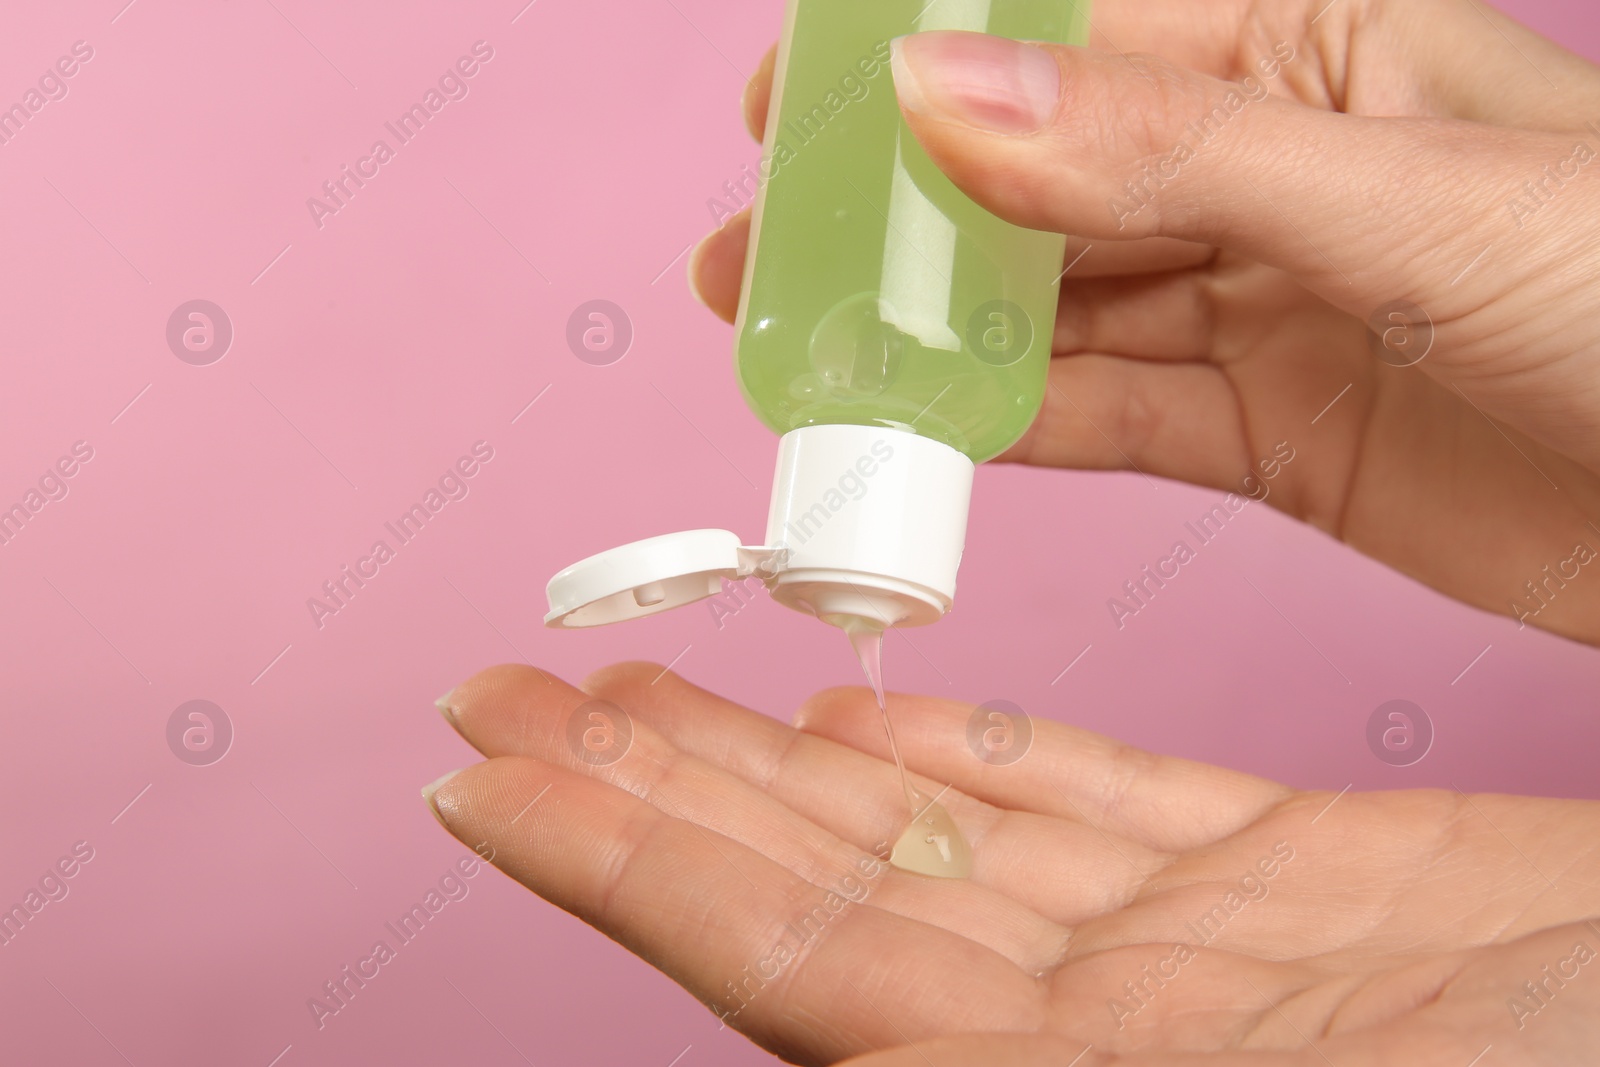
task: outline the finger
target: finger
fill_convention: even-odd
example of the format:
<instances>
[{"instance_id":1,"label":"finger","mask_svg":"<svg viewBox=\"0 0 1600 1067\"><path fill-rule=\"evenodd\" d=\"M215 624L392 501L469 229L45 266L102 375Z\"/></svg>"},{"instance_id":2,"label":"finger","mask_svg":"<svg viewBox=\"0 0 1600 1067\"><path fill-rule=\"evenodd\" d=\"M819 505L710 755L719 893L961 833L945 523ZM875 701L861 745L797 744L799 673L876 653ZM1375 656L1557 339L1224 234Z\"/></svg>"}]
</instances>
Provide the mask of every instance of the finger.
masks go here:
<instances>
[{"instance_id":1,"label":"finger","mask_svg":"<svg viewBox=\"0 0 1600 1067\"><path fill-rule=\"evenodd\" d=\"M1121 242L1069 240L1064 263L1063 292L1082 279L1097 279L1169 271L1180 271L1209 264L1216 256L1215 248L1163 238ZM704 237L691 254L688 265L691 290L697 299L725 321L732 323L736 318L750 233L751 213L747 207L727 219L721 227Z\"/></svg>"},{"instance_id":2,"label":"finger","mask_svg":"<svg viewBox=\"0 0 1600 1067\"><path fill-rule=\"evenodd\" d=\"M803 733L705 693L671 674L652 686L648 674L621 666L602 672L587 684L634 709L682 748L718 763L814 822L877 854L906 827L907 813L898 774L886 750L872 754ZM1065 928L1124 906L1171 858L1134 842L1108 836L1077 822L1044 817L1027 810L1004 810L965 795L948 781L913 775L913 787L946 808L969 841L975 858L971 882L1004 895L1008 905L987 904L997 931L978 928L974 935L1000 950L1011 937L1034 937L1035 952L1050 956L1064 931L1056 927L1032 928L1011 906L1019 904ZM854 690L858 709L882 734L882 715L863 689ZM947 924L955 920L937 901L917 905L935 908L934 920ZM780 726L781 737L766 734L771 725ZM744 725L760 719L769 726Z\"/></svg>"},{"instance_id":3,"label":"finger","mask_svg":"<svg viewBox=\"0 0 1600 1067\"><path fill-rule=\"evenodd\" d=\"M1212 364L1155 362L1090 354L1053 358L1041 411L1023 437L998 460L1081 469L1134 471L1148 478L1169 477L1230 493L1212 508L1236 513L1248 498L1264 502L1474 606L1527 621L1536 610L1538 626L1591 642L1598 632L1593 612L1582 598L1507 601L1505 591L1519 589L1552 558L1569 558L1565 531L1586 531L1597 503L1591 479L1578 465L1509 428L1503 429L1428 377L1378 377L1371 366L1324 358L1317 350L1299 348L1253 354L1256 365L1236 376ZM1460 551L1486 561L1465 579L1436 550L1441 536L1459 540ZM1288 467L1302 441L1317 448L1314 465ZM1352 330L1358 350L1360 325L1346 320L1322 327L1329 338ZM1403 510L1421 518L1396 525L1393 516ZM1470 490L1449 472L1471 471ZM1330 408L1338 417L1317 422ZM1160 581L1146 573L1138 583Z\"/></svg>"},{"instance_id":4,"label":"finger","mask_svg":"<svg viewBox=\"0 0 1600 1067\"><path fill-rule=\"evenodd\" d=\"M751 217L749 209L744 209L724 221L723 225L702 239L690 255L687 268L691 290L699 301L725 322L733 323L737 317L744 266L749 238Z\"/></svg>"},{"instance_id":5,"label":"finger","mask_svg":"<svg viewBox=\"0 0 1600 1067\"><path fill-rule=\"evenodd\" d=\"M854 809L854 815L835 824L860 842L859 846L787 805L781 797L676 746L653 727L651 710L669 706L695 712L722 705L724 717L763 718L692 686L652 664L625 664L601 673L602 684L589 683L587 693L562 683L542 684L531 669L517 664L487 669L451 693L446 718L486 757L529 756L584 773L642 798L669 816L684 819L746 846L822 889L856 885L859 867L889 854L888 844L905 820L904 799L852 788L826 796L830 807ZM873 906L935 925L995 950L1029 974L1053 968L1063 956L1070 931L981 879L946 884L895 870L876 880ZM590 721L591 696L608 701L597 720L626 736L621 748L601 753L602 762L590 762L586 749L574 744L571 724L576 715L581 726ZM861 756L840 746L829 746L841 755ZM865 836L879 829L889 837Z\"/></svg>"},{"instance_id":6,"label":"finger","mask_svg":"<svg viewBox=\"0 0 1600 1067\"><path fill-rule=\"evenodd\" d=\"M1091 241L1069 236L1063 262L1063 280L1120 276L1185 270L1207 265L1215 258L1217 251L1214 247L1161 237L1124 241Z\"/></svg>"},{"instance_id":7,"label":"finger","mask_svg":"<svg viewBox=\"0 0 1600 1067\"><path fill-rule=\"evenodd\" d=\"M1313 0L1261 4L1245 0L1215 0L1199 6L1190 0L1099 0L1093 5L1091 45L1115 54L1150 52L1178 65L1224 80L1263 75L1276 49L1287 44L1298 58L1282 65L1282 89L1304 103L1356 113L1431 115L1549 131L1576 129L1572 115L1591 116L1599 103L1600 81L1594 66L1485 4L1440 0L1409 0L1405 3L1361 4Z\"/></svg>"},{"instance_id":8,"label":"finger","mask_svg":"<svg viewBox=\"0 0 1600 1067\"><path fill-rule=\"evenodd\" d=\"M834 884L871 855L795 814L773 798L749 788L748 784L680 751L635 714L636 700L623 705L595 701L595 695L556 679L543 685L531 667L504 664L481 672L451 692L444 716L473 747L489 758L525 755L587 775L641 797L674 818L682 818L762 852L768 859L819 885ZM658 666L633 663L634 673L658 680L667 677Z\"/></svg>"},{"instance_id":9,"label":"finger","mask_svg":"<svg viewBox=\"0 0 1600 1067\"><path fill-rule=\"evenodd\" d=\"M729 1023L789 1059L827 1062L868 1049L956 1030L1025 1030L1038 1025L1043 1012L1042 987L994 952L949 933L821 890L745 846L662 812L627 792L535 759L504 757L462 771L438 786L430 800L441 822L460 840L491 849L495 865L536 893L608 935L671 977Z\"/></svg>"},{"instance_id":10,"label":"finger","mask_svg":"<svg viewBox=\"0 0 1600 1067\"><path fill-rule=\"evenodd\" d=\"M1510 127L1571 132L1600 105L1600 73L1594 65L1489 6L1438 0L1361 7L1319 0L1261 5L1250 0L1216 0L1199 7L1190 0L1100 0L1094 7L1089 45L1110 54L1151 53L1179 66L1219 79L1262 77L1278 54L1316 56L1316 62L1290 61L1282 67L1282 91L1303 103L1351 113L1449 117ZM744 91L742 102L746 125L757 141L763 139L777 45L772 46ZM1358 63L1369 63L1397 92L1351 92L1351 82L1368 80Z\"/></svg>"},{"instance_id":11,"label":"finger","mask_svg":"<svg viewBox=\"0 0 1600 1067\"><path fill-rule=\"evenodd\" d=\"M1383 303L1402 297L1431 308L1436 322L1466 315L1506 284L1506 277L1454 286L1460 268L1492 241L1515 232L1500 191L1572 148L1559 135L1516 133L1457 122L1360 118L1321 111L1172 66L1152 57L1121 57L1084 49L1027 44L970 32L932 32L903 37L895 46L893 69L902 108L922 146L963 191L990 210L1021 226L1108 240L1159 236L1218 246L1289 272L1315 293L1363 321ZM1567 248L1515 252L1504 264L1519 280L1538 275ZM1404 254L1405 248L1429 248L1427 258Z\"/></svg>"},{"instance_id":12,"label":"finger","mask_svg":"<svg viewBox=\"0 0 1600 1067\"><path fill-rule=\"evenodd\" d=\"M1251 469L1251 450L1245 437L1239 398L1223 371L1213 365L1192 363L1156 363L1099 354L1079 354L1051 360L1048 383L1040 413L1022 438L1000 460L1081 469L1136 471L1146 477L1168 477L1208 487L1234 489Z\"/></svg>"},{"instance_id":13,"label":"finger","mask_svg":"<svg viewBox=\"0 0 1600 1067\"><path fill-rule=\"evenodd\" d=\"M1031 719L1032 741L1021 757L1007 765L976 757L969 734L975 710L969 705L929 698L906 699L895 695L890 708L903 758L910 768L996 806L1028 810L1084 823L1103 832L1170 853L1201 847L1237 831L1294 794L1289 788L1253 776L1151 753L1041 717ZM886 748L862 705L868 700L862 690L832 690L815 696L797 713L796 726L802 730L873 754Z\"/></svg>"},{"instance_id":14,"label":"finger","mask_svg":"<svg viewBox=\"0 0 1600 1067\"><path fill-rule=\"evenodd\" d=\"M1072 1064L1076 1067L1102 1067L1108 1058L1091 1051L1092 1042L1051 1034L966 1034L939 1038L871 1053L844 1061L835 1067L927 1067L930 1063L943 1067L1055 1067Z\"/></svg>"},{"instance_id":15,"label":"finger","mask_svg":"<svg viewBox=\"0 0 1600 1067\"><path fill-rule=\"evenodd\" d=\"M1383 54L1380 63L1393 62L1403 84L1411 83L1416 101L1431 101L1450 117L1505 126L1552 131L1575 130L1600 107L1600 69L1485 3L1456 4L1451 0L1426 0L1416 2L1371 5L1367 20L1348 10L1320 33L1323 41L1334 42L1357 21L1366 21L1360 32L1370 54Z\"/></svg>"},{"instance_id":16,"label":"finger","mask_svg":"<svg viewBox=\"0 0 1600 1067\"><path fill-rule=\"evenodd\" d=\"M1155 360L1204 360L1212 353L1214 317L1210 272L1193 270L1128 277L1090 278L1062 282L1053 339L1053 352L1059 356L1090 352Z\"/></svg>"},{"instance_id":17,"label":"finger","mask_svg":"<svg viewBox=\"0 0 1600 1067\"><path fill-rule=\"evenodd\" d=\"M778 45L773 44L764 55L755 73L745 87L741 100L741 109L747 129L757 142L763 141L770 100Z\"/></svg>"},{"instance_id":18,"label":"finger","mask_svg":"<svg viewBox=\"0 0 1600 1067\"><path fill-rule=\"evenodd\" d=\"M844 1061L835 1067L970 1067L1149 1067L1326 1067L1327 1063L1312 1046L1283 1052L1262 1050L1184 1053L1140 1052L1121 1055L1099 1050L1090 1042L1052 1034L970 1034L940 1038L867 1054ZM1347 1067L1376 1067L1385 1060L1365 1059L1351 1063Z\"/></svg>"},{"instance_id":19,"label":"finger","mask_svg":"<svg viewBox=\"0 0 1600 1067\"><path fill-rule=\"evenodd\" d=\"M637 753L597 770L608 782L647 798L670 814L686 815L761 852L821 886L843 877L863 855L882 856L906 825L905 799L892 764L847 746L817 738L718 697L650 664L622 664L600 671L585 682L587 692L629 710ZM883 908L945 927L997 950L1031 973L1053 966L1067 937L1067 927L1124 905L1168 858L1134 843L1110 839L1080 824L1001 810L918 776L914 786L949 810L974 849L974 872L969 882L957 886L891 871L874 900ZM526 667L502 667L483 672L451 693L449 720L485 755L522 754L578 766L563 747L566 727L554 720L572 699L538 682ZM650 770L664 760L650 739L657 733L679 751L740 779L753 794L742 799L732 791L720 799L674 794L673 808L650 782ZM829 852L827 842L785 825L796 814L855 850ZM834 856L831 869L822 863L821 855Z\"/></svg>"},{"instance_id":20,"label":"finger","mask_svg":"<svg viewBox=\"0 0 1600 1067\"><path fill-rule=\"evenodd\" d=\"M1348 503L1356 461L1374 451L1365 445L1370 411L1379 404L1384 382L1367 357L1361 324L1318 301L1284 275L1262 268L1249 287L1252 316L1243 319L1247 326L1225 342L1207 336L1212 318L1236 311L1239 288L1219 266L1195 283L1203 290L1185 306L1158 282L1152 296L1175 327L1170 339L1154 326L1155 312L1130 296L1115 314L1100 315L1091 296L1087 310L1073 312L1074 286L1063 294L1063 318L1089 316L1084 330L1096 341L1131 354L1132 359L1092 350L1051 359L1041 411L1021 438L999 460L1082 469L1135 471L1145 478L1170 477L1266 503L1337 537L1348 538ZM1316 426L1319 457L1314 469L1297 468L1280 478L1310 426ZM1416 377L1409 381L1406 402L1423 401L1440 391L1428 378ZM1200 338L1189 351L1206 363L1150 359L1151 352L1183 356L1186 334ZM1282 340L1252 322L1294 322L1295 333ZM1426 424L1414 414L1396 422L1412 428ZM1342 417L1317 424L1336 402ZM1414 446L1404 454L1413 461L1418 453Z\"/></svg>"}]
</instances>

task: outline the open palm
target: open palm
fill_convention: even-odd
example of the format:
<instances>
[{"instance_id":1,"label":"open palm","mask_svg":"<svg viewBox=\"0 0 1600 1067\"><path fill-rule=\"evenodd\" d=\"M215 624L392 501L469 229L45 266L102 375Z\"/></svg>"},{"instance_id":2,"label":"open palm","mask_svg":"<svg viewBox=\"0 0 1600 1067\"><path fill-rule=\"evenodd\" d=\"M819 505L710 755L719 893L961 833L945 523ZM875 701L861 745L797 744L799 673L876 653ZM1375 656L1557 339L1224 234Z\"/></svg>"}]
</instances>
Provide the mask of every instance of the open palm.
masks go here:
<instances>
[{"instance_id":1,"label":"open palm","mask_svg":"<svg viewBox=\"0 0 1600 1067\"><path fill-rule=\"evenodd\" d=\"M1566 182L1544 202L1528 191L1549 166L1569 167L1577 140L1600 153L1600 70L1472 0L1099 0L1092 9L1096 50L1063 52L1063 101L1054 123L1032 136L997 136L940 118L909 114L913 131L950 178L982 204L1018 224L1070 234L1045 405L1030 433L1002 458L1044 465L1141 471L1257 497L1457 599L1579 639L1600 644L1600 586L1567 583L1600 546L1600 331L1590 307L1600 270L1600 188L1592 178ZM703 243L690 263L695 290L716 313L732 320L749 231L748 212L730 220ZM1150 163L1197 139L1191 127L1248 77L1264 92L1166 181L1151 177ZM773 60L770 54L745 95L746 121L758 137L767 117ZM1260 63L1291 56L1266 79ZM1146 204L1131 199L1129 181L1142 183ZM1375 348L1370 321L1391 341Z\"/></svg>"},{"instance_id":2,"label":"open palm","mask_svg":"<svg viewBox=\"0 0 1600 1067\"><path fill-rule=\"evenodd\" d=\"M444 715L487 760L439 783L430 798L444 826L535 892L601 930L673 978L749 1038L796 1063L825 1063L884 1049L882 1063L985 1064L1215 1064L1465 1067L1492 1046L1493 1063L1591 1063L1600 1028L1600 804L1428 791L1371 794L1305 793L1234 772L1152 755L1055 722L1033 721L1031 746L1011 764L978 758L968 738L972 707L926 697L890 696L908 766L950 812L974 846L972 880L949 881L901 872L877 861L905 824L906 811L870 692L827 690L804 705L792 727L725 701L649 664L606 669L579 689L526 666L494 667L451 692Z\"/></svg>"}]
</instances>

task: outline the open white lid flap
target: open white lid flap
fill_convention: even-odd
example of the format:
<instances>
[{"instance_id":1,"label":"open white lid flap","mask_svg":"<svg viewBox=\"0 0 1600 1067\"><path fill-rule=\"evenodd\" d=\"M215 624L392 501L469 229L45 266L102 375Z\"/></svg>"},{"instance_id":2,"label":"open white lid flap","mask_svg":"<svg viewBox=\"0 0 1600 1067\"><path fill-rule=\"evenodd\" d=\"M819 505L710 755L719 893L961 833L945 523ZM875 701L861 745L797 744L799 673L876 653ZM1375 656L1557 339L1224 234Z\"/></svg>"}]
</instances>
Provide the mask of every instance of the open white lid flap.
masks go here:
<instances>
[{"instance_id":1,"label":"open white lid flap","mask_svg":"<svg viewBox=\"0 0 1600 1067\"><path fill-rule=\"evenodd\" d=\"M552 628L577 628L604 625L648 616L705 599L721 591L723 579L734 579L760 571L770 572L782 551L744 547L734 532L717 529L700 529L657 536L610 549L573 564L552 577L547 586L549 610L544 623Z\"/></svg>"}]
</instances>

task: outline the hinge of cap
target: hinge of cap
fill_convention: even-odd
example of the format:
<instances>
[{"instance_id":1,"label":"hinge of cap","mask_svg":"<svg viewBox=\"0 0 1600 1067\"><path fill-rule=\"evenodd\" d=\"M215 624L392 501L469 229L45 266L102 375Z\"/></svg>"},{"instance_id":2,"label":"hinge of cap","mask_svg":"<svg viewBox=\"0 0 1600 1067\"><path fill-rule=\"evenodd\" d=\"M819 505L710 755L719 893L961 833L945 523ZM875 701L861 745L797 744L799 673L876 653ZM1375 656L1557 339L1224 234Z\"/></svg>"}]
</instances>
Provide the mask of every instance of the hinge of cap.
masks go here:
<instances>
[{"instance_id":1,"label":"hinge of cap","mask_svg":"<svg viewBox=\"0 0 1600 1067\"><path fill-rule=\"evenodd\" d=\"M739 577L757 575L764 581L769 581L777 576L786 566L789 550L783 547L759 546L739 546L737 551Z\"/></svg>"}]
</instances>

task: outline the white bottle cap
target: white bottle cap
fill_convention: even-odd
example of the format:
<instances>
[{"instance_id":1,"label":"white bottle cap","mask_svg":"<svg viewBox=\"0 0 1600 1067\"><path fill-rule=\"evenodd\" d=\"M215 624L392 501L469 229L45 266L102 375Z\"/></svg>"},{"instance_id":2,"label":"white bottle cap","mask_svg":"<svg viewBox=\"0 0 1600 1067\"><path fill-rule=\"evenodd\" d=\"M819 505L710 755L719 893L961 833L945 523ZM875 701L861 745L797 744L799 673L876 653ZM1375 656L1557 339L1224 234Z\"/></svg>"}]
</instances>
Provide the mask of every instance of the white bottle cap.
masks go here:
<instances>
[{"instance_id":1,"label":"white bottle cap","mask_svg":"<svg viewBox=\"0 0 1600 1067\"><path fill-rule=\"evenodd\" d=\"M779 603L837 624L847 617L867 618L884 626L914 626L934 622L952 607L968 516L974 464L956 449L910 432L883 427L840 424L803 427L781 438L765 544L745 547L730 530L696 530L650 538L598 554L562 570L548 583L548 627L586 627L642 617L718 594L723 579L759 576Z\"/></svg>"}]
</instances>

